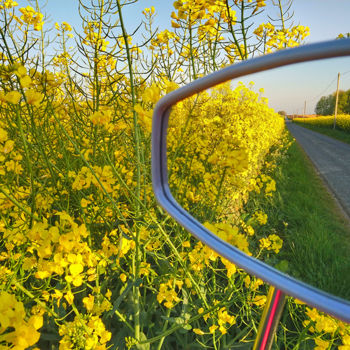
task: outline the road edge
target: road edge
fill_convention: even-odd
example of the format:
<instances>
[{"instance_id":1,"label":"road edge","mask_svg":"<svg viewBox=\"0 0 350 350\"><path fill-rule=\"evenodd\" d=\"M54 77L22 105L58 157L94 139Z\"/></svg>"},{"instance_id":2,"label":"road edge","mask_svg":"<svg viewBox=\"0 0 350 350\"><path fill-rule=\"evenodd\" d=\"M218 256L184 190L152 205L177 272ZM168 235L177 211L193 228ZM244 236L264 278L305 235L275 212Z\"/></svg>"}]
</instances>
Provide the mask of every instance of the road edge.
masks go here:
<instances>
[{"instance_id":1,"label":"road edge","mask_svg":"<svg viewBox=\"0 0 350 350\"><path fill-rule=\"evenodd\" d=\"M296 143L306 158L313 169L320 179L323 186L333 200L336 205L337 208L338 206L340 216L344 219L344 222L348 227L350 230L350 210L348 210L341 200L332 189L329 183L326 178L319 170L316 165L309 156L298 141L295 138L289 130L288 131L290 135Z\"/></svg>"}]
</instances>

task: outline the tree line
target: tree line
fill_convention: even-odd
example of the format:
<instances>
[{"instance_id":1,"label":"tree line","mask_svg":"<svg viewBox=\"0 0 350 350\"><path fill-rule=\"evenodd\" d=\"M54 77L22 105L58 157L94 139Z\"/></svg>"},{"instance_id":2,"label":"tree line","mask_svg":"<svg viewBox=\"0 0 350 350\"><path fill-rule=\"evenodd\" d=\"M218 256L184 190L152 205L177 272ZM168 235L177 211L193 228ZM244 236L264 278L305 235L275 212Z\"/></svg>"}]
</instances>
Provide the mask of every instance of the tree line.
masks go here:
<instances>
[{"instance_id":1,"label":"tree line","mask_svg":"<svg viewBox=\"0 0 350 350\"><path fill-rule=\"evenodd\" d=\"M334 114L335 108L336 94L335 92L327 96L322 96L318 102L317 103L315 108L315 112L317 115L321 115L325 116ZM338 102L338 106L337 113L340 114L350 114L350 89L346 91L339 91Z\"/></svg>"}]
</instances>

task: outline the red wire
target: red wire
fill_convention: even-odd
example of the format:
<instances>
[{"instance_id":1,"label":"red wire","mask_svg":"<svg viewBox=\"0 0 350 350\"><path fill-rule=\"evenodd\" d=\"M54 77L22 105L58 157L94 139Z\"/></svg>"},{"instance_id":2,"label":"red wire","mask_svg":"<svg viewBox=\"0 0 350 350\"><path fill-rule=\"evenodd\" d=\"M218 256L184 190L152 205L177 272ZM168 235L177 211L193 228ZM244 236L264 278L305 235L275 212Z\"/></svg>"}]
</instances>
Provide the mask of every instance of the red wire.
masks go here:
<instances>
[{"instance_id":1,"label":"red wire","mask_svg":"<svg viewBox=\"0 0 350 350\"><path fill-rule=\"evenodd\" d=\"M273 323L276 312L278 307L279 301L282 295L281 291L277 289L276 293L269 317L268 321L263 337L261 344L260 350L264 350L266 346Z\"/></svg>"}]
</instances>

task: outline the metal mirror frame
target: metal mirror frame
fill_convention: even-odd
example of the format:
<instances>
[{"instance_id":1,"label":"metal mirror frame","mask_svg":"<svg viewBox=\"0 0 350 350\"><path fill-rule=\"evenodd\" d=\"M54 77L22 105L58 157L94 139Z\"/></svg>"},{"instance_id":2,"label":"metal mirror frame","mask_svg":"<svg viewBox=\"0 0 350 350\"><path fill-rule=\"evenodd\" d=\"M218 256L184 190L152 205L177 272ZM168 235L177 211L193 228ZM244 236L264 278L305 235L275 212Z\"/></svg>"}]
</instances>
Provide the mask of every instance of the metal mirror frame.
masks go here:
<instances>
[{"instance_id":1,"label":"metal mirror frame","mask_svg":"<svg viewBox=\"0 0 350 350\"><path fill-rule=\"evenodd\" d=\"M346 322L350 322L350 302L334 296L293 278L242 252L216 236L179 205L171 194L168 182L166 144L168 121L172 105L199 92L232 79L255 73L293 64L322 59L350 56L350 39L337 40L307 45L295 48L282 50L271 54L254 58L232 65L199 79L171 92L159 100L154 109L152 124L152 181L154 193L159 204L181 225L198 239L222 256L246 271L282 291L288 295L301 300L307 304Z\"/></svg>"}]
</instances>

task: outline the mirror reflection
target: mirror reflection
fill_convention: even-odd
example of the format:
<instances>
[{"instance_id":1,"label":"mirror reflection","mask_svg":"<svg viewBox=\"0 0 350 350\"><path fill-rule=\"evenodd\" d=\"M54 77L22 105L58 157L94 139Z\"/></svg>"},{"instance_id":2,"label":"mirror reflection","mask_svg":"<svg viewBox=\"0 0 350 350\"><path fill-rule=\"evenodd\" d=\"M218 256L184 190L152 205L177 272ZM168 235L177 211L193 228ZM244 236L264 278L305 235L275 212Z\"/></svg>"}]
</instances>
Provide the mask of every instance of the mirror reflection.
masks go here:
<instances>
[{"instance_id":1,"label":"mirror reflection","mask_svg":"<svg viewBox=\"0 0 350 350\"><path fill-rule=\"evenodd\" d=\"M177 202L212 232L249 255L261 260L279 270L334 295L350 300L350 226L349 222L350 200L350 58L338 58L288 66L249 76L213 87L178 103L172 110L169 121L167 144L169 185L172 193Z\"/></svg>"}]
</instances>

